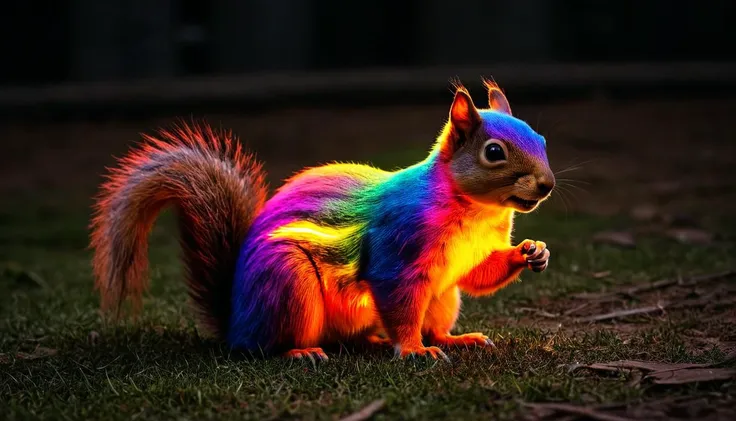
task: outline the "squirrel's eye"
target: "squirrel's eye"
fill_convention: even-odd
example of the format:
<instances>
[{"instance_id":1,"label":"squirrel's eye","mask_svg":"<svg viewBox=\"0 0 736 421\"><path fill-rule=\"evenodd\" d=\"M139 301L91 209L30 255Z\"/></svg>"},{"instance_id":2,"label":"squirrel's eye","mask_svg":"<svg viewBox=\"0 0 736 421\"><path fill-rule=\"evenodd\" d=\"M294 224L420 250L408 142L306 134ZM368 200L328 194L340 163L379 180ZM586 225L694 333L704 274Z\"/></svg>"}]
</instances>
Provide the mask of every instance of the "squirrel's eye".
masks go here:
<instances>
[{"instance_id":1,"label":"squirrel's eye","mask_svg":"<svg viewBox=\"0 0 736 421\"><path fill-rule=\"evenodd\" d=\"M484 152L484 156L487 161L491 163L498 161L506 160L505 154L503 149L500 144L494 143L490 143L485 146Z\"/></svg>"}]
</instances>

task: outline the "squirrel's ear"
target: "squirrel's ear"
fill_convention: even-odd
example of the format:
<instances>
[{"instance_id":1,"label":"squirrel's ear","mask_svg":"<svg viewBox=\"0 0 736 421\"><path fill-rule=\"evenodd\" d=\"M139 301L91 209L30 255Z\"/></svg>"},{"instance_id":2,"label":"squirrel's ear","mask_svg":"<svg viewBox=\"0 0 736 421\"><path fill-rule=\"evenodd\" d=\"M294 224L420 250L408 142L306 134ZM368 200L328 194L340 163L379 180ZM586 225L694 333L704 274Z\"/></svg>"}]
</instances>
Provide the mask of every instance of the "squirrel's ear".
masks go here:
<instances>
[{"instance_id":1,"label":"squirrel's ear","mask_svg":"<svg viewBox=\"0 0 736 421\"><path fill-rule=\"evenodd\" d=\"M450 121L452 125L455 136L459 136L463 138L467 137L481 122L481 118L468 92L465 88L457 88L455 95L450 111Z\"/></svg>"},{"instance_id":2,"label":"squirrel's ear","mask_svg":"<svg viewBox=\"0 0 736 421\"><path fill-rule=\"evenodd\" d=\"M500 112L510 115L512 115L511 108L508 101L506 97L496 82L488 79L483 79L483 83L488 91L489 108L494 110Z\"/></svg>"}]
</instances>

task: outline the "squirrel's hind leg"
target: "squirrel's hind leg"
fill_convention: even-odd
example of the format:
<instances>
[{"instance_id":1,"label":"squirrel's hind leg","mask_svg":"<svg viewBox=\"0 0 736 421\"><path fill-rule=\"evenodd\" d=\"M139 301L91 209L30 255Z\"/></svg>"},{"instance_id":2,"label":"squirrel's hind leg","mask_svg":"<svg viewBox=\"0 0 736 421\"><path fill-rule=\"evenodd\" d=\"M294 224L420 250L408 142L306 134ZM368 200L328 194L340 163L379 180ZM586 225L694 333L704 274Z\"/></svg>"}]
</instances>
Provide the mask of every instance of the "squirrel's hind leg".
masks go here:
<instances>
[{"instance_id":1,"label":"squirrel's hind leg","mask_svg":"<svg viewBox=\"0 0 736 421\"><path fill-rule=\"evenodd\" d=\"M401 358L412 356L424 356L436 359L441 358L449 362L448 356L439 348L434 346L425 347L422 341L422 323L431 298L430 290L420 283L404 282L397 282L386 285L389 287L381 290L376 300L377 308L395 351L396 355Z\"/></svg>"},{"instance_id":2,"label":"squirrel's hind leg","mask_svg":"<svg viewBox=\"0 0 736 421\"><path fill-rule=\"evenodd\" d=\"M319 272L314 262L304 249L295 247L289 253L285 260L290 266L292 284L289 290L293 294L289 298L289 319L292 325L289 330L292 337L294 348L283 355L288 358L308 358L313 361L317 358L322 361L327 361L328 357L320 346L325 332L325 309L322 282Z\"/></svg>"},{"instance_id":3,"label":"squirrel's hind leg","mask_svg":"<svg viewBox=\"0 0 736 421\"><path fill-rule=\"evenodd\" d=\"M241 262L239 278L235 281L238 289L235 293L230 342L237 347L254 350L263 349L269 352L293 349L281 355L297 358L301 357L327 359L320 346L325 332L325 306L320 277L310 256L300 247L284 242L272 242L260 246L257 253L253 253L248 259Z\"/></svg>"},{"instance_id":4,"label":"squirrel's hind leg","mask_svg":"<svg viewBox=\"0 0 736 421\"><path fill-rule=\"evenodd\" d=\"M458 335L454 335L450 334L459 314L461 302L460 292L458 287L453 287L444 292L441 296L433 298L429 305L425 316L422 330L424 335L430 344L439 346L448 347L455 346L459 347L478 346L493 346L493 342L485 335L477 332Z\"/></svg>"},{"instance_id":5,"label":"squirrel's hind leg","mask_svg":"<svg viewBox=\"0 0 736 421\"><path fill-rule=\"evenodd\" d=\"M380 320L376 322L375 327L371 329L368 333L365 338L371 345L378 346L392 346L393 344L385 329L383 325Z\"/></svg>"}]
</instances>

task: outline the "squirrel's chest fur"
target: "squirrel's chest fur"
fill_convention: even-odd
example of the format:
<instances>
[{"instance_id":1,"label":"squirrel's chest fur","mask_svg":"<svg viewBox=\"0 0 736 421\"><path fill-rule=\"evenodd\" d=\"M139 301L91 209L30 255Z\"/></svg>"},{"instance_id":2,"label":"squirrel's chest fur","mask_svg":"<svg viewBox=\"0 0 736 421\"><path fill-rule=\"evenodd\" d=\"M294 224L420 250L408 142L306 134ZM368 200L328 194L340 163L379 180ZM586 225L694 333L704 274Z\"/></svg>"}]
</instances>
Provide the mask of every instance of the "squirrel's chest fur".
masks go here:
<instances>
[{"instance_id":1,"label":"squirrel's chest fur","mask_svg":"<svg viewBox=\"0 0 736 421\"><path fill-rule=\"evenodd\" d=\"M485 260L490 254L496 250L507 248L510 243L513 213L508 211L496 215L478 214L471 218L464 218L438 234L436 244L432 245L431 259L427 262L429 266L428 271L429 278L433 286L434 293L438 295L457 284L460 279Z\"/></svg>"}]
</instances>

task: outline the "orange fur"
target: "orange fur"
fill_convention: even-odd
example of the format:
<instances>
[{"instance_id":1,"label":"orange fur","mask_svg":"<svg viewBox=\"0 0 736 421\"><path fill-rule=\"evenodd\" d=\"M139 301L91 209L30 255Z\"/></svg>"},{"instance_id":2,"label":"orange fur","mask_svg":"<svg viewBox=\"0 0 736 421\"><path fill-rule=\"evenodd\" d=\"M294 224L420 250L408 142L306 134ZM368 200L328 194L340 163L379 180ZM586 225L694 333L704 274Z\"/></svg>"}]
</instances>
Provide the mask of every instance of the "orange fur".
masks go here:
<instances>
[{"instance_id":1,"label":"orange fur","mask_svg":"<svg viewBox=\"0 0 736 421\"><path fill-rule=\"evenodd\" d=\"M102 185L91 226L91 247L95 249L93 264L96 288L100 290L103 310L119 310L122 302L129 296L136 308L140 306L141 297L148 284L147 237L160 211L171 204L177 210L181 231L181 242L190 295L198 312L201 323L217 336L224 337L227 330L231 279L240 243L257 212L262 206L267 195L262 168L228 133L216 133L206 126L181 126L174 130L159 132L160 138L144 136L145 142L120 161L120 166L112 170L108 181Z\"/></svg>"}]
</instances>

